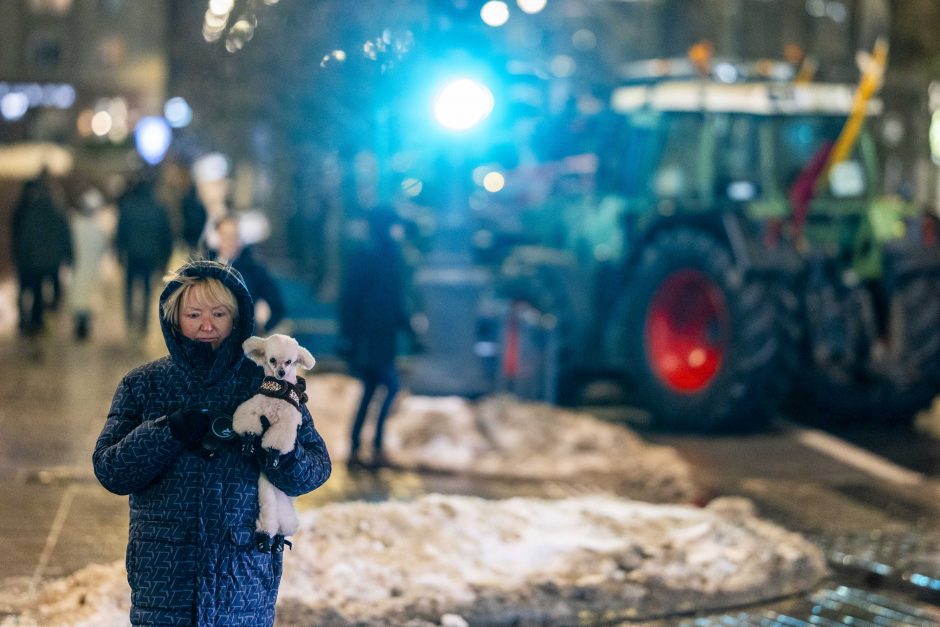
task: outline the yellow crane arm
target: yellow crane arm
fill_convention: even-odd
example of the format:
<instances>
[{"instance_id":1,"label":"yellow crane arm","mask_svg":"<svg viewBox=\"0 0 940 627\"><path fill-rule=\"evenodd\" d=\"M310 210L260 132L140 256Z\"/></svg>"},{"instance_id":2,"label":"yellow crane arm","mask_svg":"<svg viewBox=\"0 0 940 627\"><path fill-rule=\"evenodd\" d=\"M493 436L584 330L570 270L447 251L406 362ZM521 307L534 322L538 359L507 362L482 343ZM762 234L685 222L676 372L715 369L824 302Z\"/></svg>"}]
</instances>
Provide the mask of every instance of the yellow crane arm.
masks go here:
<instances>
[{"instance_id":1,"label":"yellow crane arm","mask_svg":"<svg viewBox=\"0 0 940 627\"><path fill-rule=\"evenodd\" d=\"M850 113L830 153L826 163L816 182L817 189L826 181L831 170L834 166L847 158L858 138L863 123L868 102L878 91L882 85L888 53L888 43L884 38L880 38L876 41L872 54L860 53L858 61L862 75L855 93Z\"/></svg>"}]
</instances>

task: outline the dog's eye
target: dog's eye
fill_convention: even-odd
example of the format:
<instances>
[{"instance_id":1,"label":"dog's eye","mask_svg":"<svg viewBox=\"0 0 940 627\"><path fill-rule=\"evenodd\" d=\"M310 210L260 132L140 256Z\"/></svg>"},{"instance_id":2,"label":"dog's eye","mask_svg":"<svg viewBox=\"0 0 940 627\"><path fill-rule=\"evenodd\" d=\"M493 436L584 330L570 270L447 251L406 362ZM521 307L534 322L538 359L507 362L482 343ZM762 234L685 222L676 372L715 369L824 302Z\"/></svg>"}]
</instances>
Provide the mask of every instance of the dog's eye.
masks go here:
<instances>
[{"instance_id":1,"label":"dog's eye","mask_svg":"<svg viewBox=\"0 0 940 627\"><path fill-rule=\"evenodd\" d=\"M276 363L276 359L272 357L272 358L269 359L269 361L271 364L275 364Z\"/></svg>"},{"instance_id":2,"label":"dog's eye","mask_svg":"<svg viewBox=\"0 0 940 627\"><path fill-rule=\"evenodd\" d=\"M292 360L289 359L285 361L285 365L290 365Z\"/></svg>"}]
</instances>

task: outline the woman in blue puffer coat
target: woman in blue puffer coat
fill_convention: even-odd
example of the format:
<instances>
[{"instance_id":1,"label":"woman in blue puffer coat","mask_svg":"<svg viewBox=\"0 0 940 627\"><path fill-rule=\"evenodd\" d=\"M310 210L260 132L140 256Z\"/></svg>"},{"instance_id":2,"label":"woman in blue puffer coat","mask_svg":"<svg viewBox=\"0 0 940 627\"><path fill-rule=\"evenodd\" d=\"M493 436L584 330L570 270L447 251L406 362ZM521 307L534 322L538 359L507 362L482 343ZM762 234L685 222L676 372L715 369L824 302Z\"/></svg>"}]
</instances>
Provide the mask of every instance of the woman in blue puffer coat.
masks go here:
<instances>
[{"instance_id":1,"label":"woman in blue puffer coat","mask_svg":"<svg viewBox=\"0 0 940 627\"><path fill-rule=\"evenodd\" d=\"M95 473L102 485L116 494L130 495L130 524L126 563L132 603L130 618L133 625L272 625L284 554L260 551L255 544L255 521L258 513L257 482L261 471L283 492L294 497L312 491L328 479L332 466L325 446L305 406L295 449L277 459L243 455L237 440L225 440L230 435L215 428L243 401L254 395L264 376L261 368L243 356L241 345L254 329L252 301L240 276L228 266L207 260L184 264L168 282L160 298L162 329L170 355L132 370L121 380L93 455Z\"/></svg>"}]
</instances>

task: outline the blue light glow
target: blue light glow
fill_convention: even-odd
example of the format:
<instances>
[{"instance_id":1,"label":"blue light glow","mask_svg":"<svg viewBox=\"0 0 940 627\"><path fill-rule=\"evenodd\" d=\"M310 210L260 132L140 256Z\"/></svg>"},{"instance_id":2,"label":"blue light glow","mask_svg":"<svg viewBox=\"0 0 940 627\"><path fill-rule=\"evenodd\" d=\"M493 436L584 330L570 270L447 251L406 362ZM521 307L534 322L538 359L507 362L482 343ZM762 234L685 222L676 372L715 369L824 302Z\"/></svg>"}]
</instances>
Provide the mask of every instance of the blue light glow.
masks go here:
<instances>
[{"instance_id":1,"label":"blue light glow","mask_svg":"<svg viewBox=\"0 0 940 627\"><path fill-rule=\"evenodd\" d=\"M483 84L468 78L460 78L447 83L439 92L434 101L434 115L436 120L447 129L455 131L463 131L468 130L479 124L489 116L493 109L495 103L492 91Z\"/></svg>"},{"instance_id":2,"label":"blue light glow","mask_svg":"<svg viewBox=\"0 0 940 627\"><path fill-rule=\"evenodd\" d=\"M163 160L171 141L171 128L164 118L157 116L144 116L138 123L134 131L137 150L141 157L150 165L155 165Z\"/></svg>"}]
</instances>

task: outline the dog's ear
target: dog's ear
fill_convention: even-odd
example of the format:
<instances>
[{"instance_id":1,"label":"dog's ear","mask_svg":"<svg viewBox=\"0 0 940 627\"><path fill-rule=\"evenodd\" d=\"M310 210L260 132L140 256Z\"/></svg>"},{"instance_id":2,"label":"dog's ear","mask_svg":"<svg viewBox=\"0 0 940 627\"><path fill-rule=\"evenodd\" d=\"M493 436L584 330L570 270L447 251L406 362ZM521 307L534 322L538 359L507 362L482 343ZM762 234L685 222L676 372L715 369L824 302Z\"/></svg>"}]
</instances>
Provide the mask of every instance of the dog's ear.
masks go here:
<instances>
[{"instance_id":1,"label":"dog's ear","mask_svg":"<svg viewBox=\"0 0 940 627\"><path fill-rule=\"evenodd\" d=\"M308 350L303 347L298 347L298 363L303 369L309 370L313 368L316 362L315 358L313 356Z\"/></svg>"},{"instance_id":2,"label":"dog's ear","mask_svg":"<svg viewBox=\"0 0 940 627\"><path fill-rule=\"evenodd\" d=\"M252 336L243 342L242 346L243 350L247 357L256 363L263 366L265 362L265 339L257 336Z\"/></svg>"}]
</instances>

